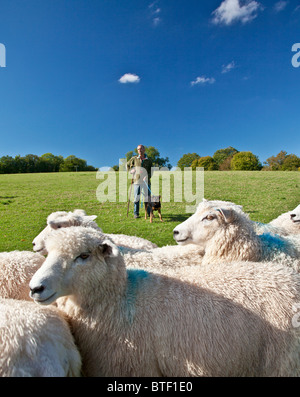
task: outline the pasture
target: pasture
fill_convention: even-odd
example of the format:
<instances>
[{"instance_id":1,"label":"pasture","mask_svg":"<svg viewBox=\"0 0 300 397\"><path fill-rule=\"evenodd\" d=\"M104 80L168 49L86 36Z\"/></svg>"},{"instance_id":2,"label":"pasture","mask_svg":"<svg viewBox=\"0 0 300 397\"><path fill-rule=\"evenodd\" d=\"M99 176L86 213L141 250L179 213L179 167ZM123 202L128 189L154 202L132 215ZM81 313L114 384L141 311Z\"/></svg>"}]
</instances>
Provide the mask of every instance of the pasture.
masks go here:
<instances>
[{"instance_id":1,"label":"pasture","mask_svg":"<svg viewBox=\"0 0 300 397\"><path fill-rule=\"evenodd\" d=\"M97 180L95 172L78 172L73 173L25 174L0 175L0 251L25 250L32 250L32 239L45 227L47 216L52 212L61 210L70 211L76 208L84 209L88 215L97 215L97 223L106 233L120 233L142 237L150 240L160 246L175 243L172 236L172 232L175 226L188 218L191 214L186 213L186 202L174 203L172 199L172 192L174 187L171 183L171 202L162 202L162 212L164 223L160 222L156 214L153 225L143 219L144 208L140 211L141 219L133 219L133 203L130 204L129 216L127 219L127 203L101 203L97 200L96 191L101 181ZM205 172L204 179L204 195L206 199L214 199L230 201L243 205L245 212L249 213L252 220L267 223L282 213L294 209L300 202L300 172L247 172L239 171L217 172Z\"/></svg>"}]
</instances>

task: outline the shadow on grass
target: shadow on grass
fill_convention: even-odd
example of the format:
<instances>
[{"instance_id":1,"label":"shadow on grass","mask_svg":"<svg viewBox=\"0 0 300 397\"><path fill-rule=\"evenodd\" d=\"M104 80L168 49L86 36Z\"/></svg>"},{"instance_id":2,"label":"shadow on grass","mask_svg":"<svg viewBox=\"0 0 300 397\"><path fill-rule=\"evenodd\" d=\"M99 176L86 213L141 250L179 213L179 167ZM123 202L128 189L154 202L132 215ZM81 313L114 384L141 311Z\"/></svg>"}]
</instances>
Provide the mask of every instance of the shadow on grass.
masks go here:
<instances>
[{"instance_id":1,"label":"shadow on grass","mask_svg":"<svg viewBox=\"0 0 300 397\"><path fill-rule=\"evenodd\" d=\"M0 204L4 205L8 205L14 202L14 200L11 200L17 197L15 196L0 196Z\"/></svg>"},{"instance_id":2,"label":"shadow on grass","mask_svg":"<svg viewBox=\"0 0 300 397\"><path fill-rule=\"evenodd\" d=\"M188 219L191 215L189 214L164 214L162 213L163 220L166 222L183 222Z\"/></svg>"}]
</instances>

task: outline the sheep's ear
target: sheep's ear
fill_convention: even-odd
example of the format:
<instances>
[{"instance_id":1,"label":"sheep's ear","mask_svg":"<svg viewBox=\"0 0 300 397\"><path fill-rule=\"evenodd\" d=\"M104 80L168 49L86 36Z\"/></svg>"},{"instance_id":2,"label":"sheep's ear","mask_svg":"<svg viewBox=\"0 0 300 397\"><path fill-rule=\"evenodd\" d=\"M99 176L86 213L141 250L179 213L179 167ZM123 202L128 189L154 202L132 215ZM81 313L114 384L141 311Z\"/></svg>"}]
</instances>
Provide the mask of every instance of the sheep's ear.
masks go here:
<instances>
[{"instance_id":1,"label":"sheep's ear","mask_svg":"<svg viewBox=\"0 0 300 397\"><path fill-rule=\"evenodd\" d=\"M73 212L74 214L82 216L86 216L86 214L85 210L79 209L75 209Z\"/></svg>"},{"instance_id":2,"label":"sheep's ear","mask_svg":"<svg viewBox=\"0 0 300 397\"><path fill-rule=\"evenodd\" d=\"M218 208L217 210L220 212L226 223L227 222L231 222L233 218L233 211L230 209Z\"/></svg>"},{"instance_id":3,"label":"sheep's ear","mask_svg":"<svg viewBox=\"0 0 300 397\"><path fill-rule=\"evenodd\" d=\"M90 216L85 216L84 218L89 221L94 221L97 217L97 215L92 215Z\"/></svg>"},{"instance_id":4,"label":"sheep's ear","mask_svg":"<svg viewBox=\"0 0 300 397\"><path fill-rule=\"evenodd\" d=\"M48 225L53 229L57 229L57 223L55 221L51 221L47 223L49 224Z\"/></svg>"},{"instance_id":5,"label":"sheep's ear","mask_svg":"<svg viewBox=\"0 0 300 397\"><path fill-rule=\"evenodd\" d=\"M114 244L109 240L105 240L100 244L99 244L98 248L101 253L104 257L116 257L119 255L119 251L116 245Z\"/></svg>"}]
</instances>

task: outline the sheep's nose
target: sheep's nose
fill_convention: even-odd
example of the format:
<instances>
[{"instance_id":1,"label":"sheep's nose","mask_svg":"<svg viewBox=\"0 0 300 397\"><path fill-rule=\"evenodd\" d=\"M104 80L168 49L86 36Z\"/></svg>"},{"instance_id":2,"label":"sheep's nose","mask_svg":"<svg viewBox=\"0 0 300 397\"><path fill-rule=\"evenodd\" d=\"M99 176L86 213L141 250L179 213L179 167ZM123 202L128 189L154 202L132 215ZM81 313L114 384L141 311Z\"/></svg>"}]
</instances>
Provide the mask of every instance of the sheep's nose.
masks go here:
<instances>
[{"instance_id":1,"label":"sheep's nose","mask_svg":"<svg viewBox=\"0 0 300 397\"><path fill-rule=\"evenodd\" d=\"M291 219L292 218L296 217L296 214L290 214Z\"/></svg>"},{"instance_id":2,"label":"sheep's nose","mask_svg":"<svg viewBox=\"0 0 300 397\"><path fill-rule=\"evenodd\" d=\"M175 236L179 235L179 231L178 230L174 230L173 233L174 238Z\"/></svg>"},{"instance_id":3,"label":"sheep's nose","mask_svg":"<svg viewBox=\"0 0 300 397\"><path fill-rule=\"evenodd\" d=\"M31 295L38 294L42 293L44 291L45 287L42 285L40 285L40 286L32 288L30 288L31 294Z\"/></svg>"}]
</instances>

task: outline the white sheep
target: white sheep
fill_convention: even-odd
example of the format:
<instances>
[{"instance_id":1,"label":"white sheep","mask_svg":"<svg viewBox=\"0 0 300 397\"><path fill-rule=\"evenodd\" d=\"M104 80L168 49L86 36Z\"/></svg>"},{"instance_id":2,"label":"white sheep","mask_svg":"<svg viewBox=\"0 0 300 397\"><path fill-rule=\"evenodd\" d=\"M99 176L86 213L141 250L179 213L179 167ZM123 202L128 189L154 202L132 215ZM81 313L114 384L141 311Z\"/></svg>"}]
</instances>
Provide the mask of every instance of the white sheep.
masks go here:
<instances>
[{"instance_id":1,"label":"white sheep","mask_svg":"<svg viewBox=\"0 0 300 397\"><path fill-rule=\"evenodd\" d=\"M38 253L27 251L13 251L9 252L0 252L0 297L5 298L10 298L22 300L30 300L29 293L29 282L34 274L41 266L45 259L46 258Z\"/></svg>"},{"instance_id":2,"label":"white sheep","mask_svg":"<svg viewBox=\"0 0 300 397\"><path fill-rule=\"evenodd\" d=\"M174 246L169 245L142 252L133 250L121 251L127 268L138 269L142 268L146 270L162 273L166 273L167 269L179 268L201 264L204 253L203 248L193 244L189 244L185 246L174 245Z\"/></svg>"},{"instance_id":3,"label":"white sheep","mask_svg":"<svg viewBox=\"0 0 300 397\"><path fill-rule=\"evenodd\" d=\"M204 200L198 207L195 214L179 225L173 231L176 242L180 245L190 244L192 243L197 245L205 251L202 263L213 263L220 262L220 260L228 262L235 261L272 261L282 263L293 267L296 271L300 271L300 243L299 239L275 235L271 233L257 234L254 224L244 212L241 208L231 203L215 201L210 201Z\"/></svg>"},{"instance_id":4,"label":"white sheep","mask_svg":"<svg viewBox=\"0 0 300 397\"><path fill-rule=\"evenodd\" d=\"M55 377L80 376L81 372L81 358L68 325L66 321L56 308L50 307L45 308L38 306L32 302L21 301L12 299L0 299L0 377Z\"/></svg>"},{"instance_id":5,"label":"white sheep","mask_svg":"<svg viewBox=\"0 0 300 397\"><path fill-rule=\"evenodd\" d=\"M270 222L269 224L274 227L282 229L287 234L293 234L295 235L300 234L300 205L299 205L292 211L290 211L280 215L280 216Z\"/></svg>"},{"instance_id":6,"label":"white sheep","mask_svg":"<svg viewBox=\"0 0 300 397\"><path fill-rule=\"evenodd\" d=\"M30 282L31 296L38 303L47 305L63 296L69 296L61 307L69 317L76 342L81 352L84 375L117 377L130 376L162 376L167 377L190 376L300 376L300 347L299 328L293 326L293 305L300 302L300 276L291 269L283 266L261 263L250 264L246 267L239 264L228 266L193 266L184 270L183 279L170 277L135 269L126 269L124 259L115 245L94 229L79 227L70 227L52 233L46 241L48 257ZM187 270L192 281L188 282Z\"/></svg>"},{"instance_id":7,"label":"white sheep","mask_svg":"<svg viewBox=\"0 0 300 397\"><path fill-rule=\"evenodd\" d=\"M123 255L127 266L131 268L145 268L160 271L166 270L170 266L175 267L181 267L190 264L190 265L198 263L203 255L203 250L191 244L187 247L167 246L158 248L156 245L144 239L132 236L109 234L104 234L118 246ZM73 212L56 212L48 215L47 226L33 241L33 249L46 255L45 243L46 239L53 231L63 227L78 226L91 227L101 232L103 232L94 221L97 216L87 216L84 210L76 210Z\"/></svg>"},{"instance_id":8,"label":"white sheep","mask_svg":"<svg viewBox=\"0 0 300 397\"><path fill-rule=\"evenodd\" d=\"M76 226L80 226L91 227L101 231L103 230L95 223L96 215L88 216L84 210L77 209L72 212L60 211L55 212L49 215L47 219L47 226L43 230L33 241L33 250L46 256L45 245L45 241L47 237L52 231L63 227ZM142 250L151 249L157 247L157 245L145 239L135 236L130 236L122 234L106 234L114 243L121 247Z\"/></svg>"}]
</instances>

